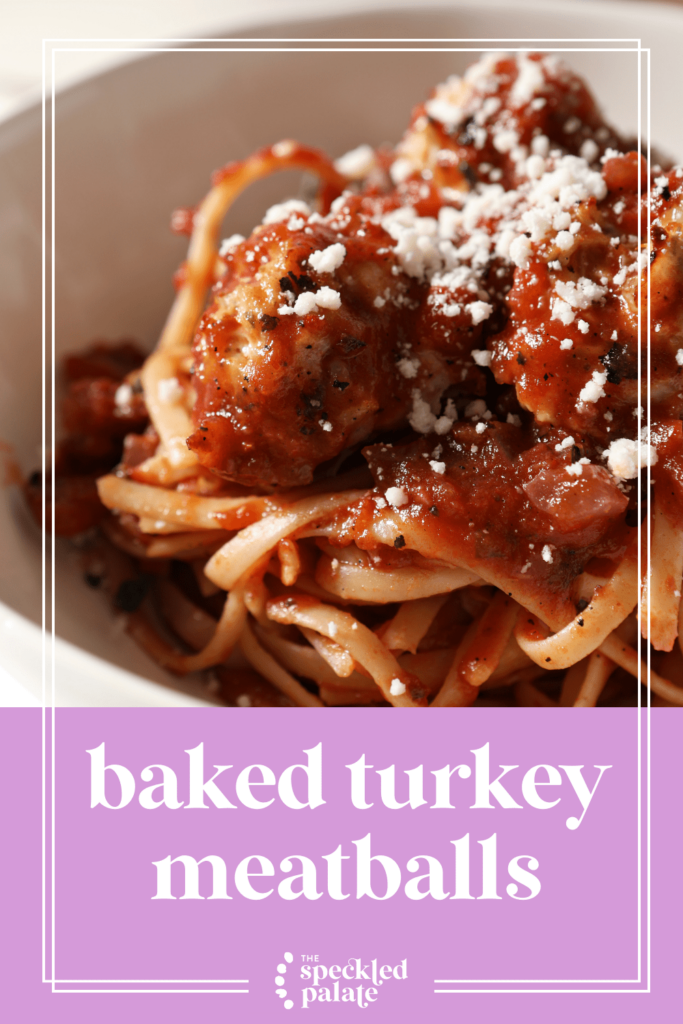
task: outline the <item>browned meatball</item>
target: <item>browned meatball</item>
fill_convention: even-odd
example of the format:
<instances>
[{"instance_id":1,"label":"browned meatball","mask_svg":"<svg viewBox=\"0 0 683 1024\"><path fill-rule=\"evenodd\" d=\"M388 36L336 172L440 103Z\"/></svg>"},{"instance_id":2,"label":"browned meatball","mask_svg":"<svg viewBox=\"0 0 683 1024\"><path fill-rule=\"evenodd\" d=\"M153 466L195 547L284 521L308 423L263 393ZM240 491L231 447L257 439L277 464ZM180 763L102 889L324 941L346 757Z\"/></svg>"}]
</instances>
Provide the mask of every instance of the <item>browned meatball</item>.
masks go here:
<instances>
[{"instance_id":1,"label":"browned meatball","mask_svg":"<svg viewBox=\"0 0 683 1024\"><path fill-rule=\"evenodd\" d=\"M396 179L429 167L439 185L467 189L476 181L500 182L507 188L514 187L520 179L520 164L531 152L546 156L551 149L559 149L562 153L581 154L592 164L608 147L625 148L618 136L605 122L593 97L583 81L555 56L538 54L513 56L491 53L469 68L462 77L454 75L435 89L431 99L415 108L409 129L396 151L401 162L392 170Z\"/></svg>"},{"instance_id":2,"label":"browned meatball","mask_svg":"<svg viewBox=\"0 0 683 1024\"><path fill-rule=\"evenodd\" d=\"M529 243L527 257L515 271L514 284L506 299L511 315L504 331L489 342L493 353L491 366L499 383L514 383L520 403L540 421L555 424L572 431L588 432L603 444L618 436L634 436L636 425L634 414L640 402L638 385L639 339L638 295L640 287L640 340L643 352L647 339L647 246L638 251L638 183L647 194L647 178L644 165L635 153L610 158L603 167L604 194L568 208L565 215L570 223L563 237L552 232ZM655 213L662 211L652 227L651 302L652 329L651 338L652 400L660 415L679 415L682 368L677 364L683 302L675 285L683 256L680 238L680 222L683 181L674 175L659 177L653 191ZM643 358L641 366L643 388L648 368Z\"/></svg>"},{"instance_id":3,"label":"browned meatball","mask_svg":"<svg viewBox=\"0 0 683 1024\"><path fill-rule=\"evenodd\" d=\"M397 208L396 200L368 201L347 194L337 201L328 217L303 214L290 205L282 220L262 226L227 255L227 269L198 328L194 343L195 429L188 442L204 466L249 487L295 486L310 482L316 469L376 433L404 426L409 418L436 418L442 393L452 384L475 390L480 384L469 353L481 334L477 311L486 296L467 271L429 289L435 273L449 266L438 245L447 243L434 218L418 218L413 208Z\"/></svg>"}]
</instances>

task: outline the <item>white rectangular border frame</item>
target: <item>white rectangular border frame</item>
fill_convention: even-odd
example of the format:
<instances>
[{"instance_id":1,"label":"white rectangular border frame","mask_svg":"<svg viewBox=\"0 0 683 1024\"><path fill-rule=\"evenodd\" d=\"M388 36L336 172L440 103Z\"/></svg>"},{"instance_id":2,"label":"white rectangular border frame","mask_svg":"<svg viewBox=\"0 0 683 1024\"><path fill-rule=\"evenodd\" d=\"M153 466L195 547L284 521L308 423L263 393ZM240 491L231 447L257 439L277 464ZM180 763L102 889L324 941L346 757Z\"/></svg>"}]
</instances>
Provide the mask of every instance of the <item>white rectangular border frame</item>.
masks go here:
<instances>
[{"instance_id":1,"label":"white rectangular border frame","mask_svg":"<svg viewBox=\"0 0 683 1024\"><path fill-rule=\"evenodd\" d=\"M59 52L115 52L124 53L193 52L206 48L213 52L369 52L376 50L395 52L479 52L483 47L516 51L527 49L509 43L545 43L551 40L480 38L476 39L303 39L249 38L241 37L233 39L43 39L42 142L43 169L42 213L43 235L42 258L43 467L43 532L42 671L42 981L51 985L52 993L167 993L248 994L248 989L179 987L183 985L227 985L249 984L245 979L61 979L55 978L55 719L56 695L54 607L55 598L54 505L51 524L50 611L48 616L45 488L47 424L46 403L48 291L46 237L48 207L47 155L49 98L50 177L49 194L51 253L49 292L50 344L52 359L50 437L55 437L55 54ZM646 734L646 777L643 781L642 714L639 677L637 716L638 765L637 823L638 849L638 977L634 979L436 979L433 984L458 985L449 989L434 988L434 994L531 994L650 993L651 954L650 777L651 697L648 687ZM584 45L542 46L545 52L632 52L638 54L638 144L642 151L642 60L646 61L647 158L650 163L651 52L639 39L569 39L552 39L556 43ZM642 812L643 784L646 792L646 912L643 916L643 859ZM646 988L602 988L598 985L642 984L644 922L646 926L645 960ZM647 327L648 430L650 425L650 323ZM47 706L50 710L50 789L48 802ZM591 985L587 988L520 988L524 985L568 985ZM154 985L150 988L87 988L93 985ZM425 46L407 45L420 43L441 44L483 44L478 46L457 45ZM48 885L47 831L50 835L50 873ZM470 985L500 986L513 984L517 987L461 988ZM344 43L384 44L379 46L348 46ZM48 957L48 887L50 946ZM50 644L48 649L47 624L50 617ZM50 700L47 704L48 664ZM650 274L648 263L647 287L649 296ZM640 340L642 328L639 317L638 331ZM646 541L650 542L650 519ZM639 548L639 576L642 555ZM240 46L241 42L261 45ZM646 613L649 621L649 594ZM74 46L54 45L71 42ZM47 55L51 58L48 75Z\"/></svg>"}]
</instances>

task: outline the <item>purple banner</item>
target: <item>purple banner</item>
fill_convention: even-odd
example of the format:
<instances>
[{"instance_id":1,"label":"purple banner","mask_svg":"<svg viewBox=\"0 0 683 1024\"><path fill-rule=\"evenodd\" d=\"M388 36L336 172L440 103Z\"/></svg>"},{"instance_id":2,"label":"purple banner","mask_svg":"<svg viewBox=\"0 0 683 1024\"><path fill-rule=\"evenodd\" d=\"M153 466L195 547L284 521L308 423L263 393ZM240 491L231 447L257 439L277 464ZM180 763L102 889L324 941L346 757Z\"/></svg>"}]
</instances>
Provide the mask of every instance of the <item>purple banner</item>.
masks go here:
<instances>
[{"instance_id":1,"label":"purple banner","mask_svg":"<svg viewBox=\"0 0 683 1024\"><path fill-rule=\"evenodd\" d=\"M647 716L632 709L453 711L388 715L385 710L341 709L326 713L289 709L143 710L62 709L46 721L45 928L41 887L41 712L5 710L0 720L5 788L3 1006L17 1007L9 1019L50 1021L155 1017L252 1022L367 1011L376 1019L450 1021L470 1013L485 1021L504 1012L531 1020L569 1020L579 1008L587 1020L603 1020L607 1003L623 1022L670 1016L675 1004L672 933L682 905L676 850L680 848L680 822L672 810L680 772L675 711L652 711L652 977L650 981L647 765ZM41 982L41 942L45 953L45 982Z\"/></svg>"}]
</instances>

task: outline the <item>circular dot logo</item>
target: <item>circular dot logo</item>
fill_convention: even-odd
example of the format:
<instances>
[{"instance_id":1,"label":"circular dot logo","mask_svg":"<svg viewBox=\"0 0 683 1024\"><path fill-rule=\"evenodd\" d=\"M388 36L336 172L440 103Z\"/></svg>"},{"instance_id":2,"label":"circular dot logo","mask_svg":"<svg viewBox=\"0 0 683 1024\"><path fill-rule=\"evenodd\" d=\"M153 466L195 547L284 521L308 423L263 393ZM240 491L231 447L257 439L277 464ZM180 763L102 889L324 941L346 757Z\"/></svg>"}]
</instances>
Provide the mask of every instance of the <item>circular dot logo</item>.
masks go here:
<instances>
[{"instance_id":1,"label":"circular dot logo","mask_svg":"<svg viewBox=\"0 0 683 1024\"><path fill-rule=\"evenodd\" d=\"M275 992L278 997L284 1000L284 1008L288 1010L293 1008L294 1002L290 999L286 999L287 994L287 990L283 987L285 983L285 977L287 970L287 965L293 963L293 954L290 952L284 952L283 957L284 963L279 963L276 968L277 972L275 979L274 979L276 987Z\"/></svg>"}]
</instances>

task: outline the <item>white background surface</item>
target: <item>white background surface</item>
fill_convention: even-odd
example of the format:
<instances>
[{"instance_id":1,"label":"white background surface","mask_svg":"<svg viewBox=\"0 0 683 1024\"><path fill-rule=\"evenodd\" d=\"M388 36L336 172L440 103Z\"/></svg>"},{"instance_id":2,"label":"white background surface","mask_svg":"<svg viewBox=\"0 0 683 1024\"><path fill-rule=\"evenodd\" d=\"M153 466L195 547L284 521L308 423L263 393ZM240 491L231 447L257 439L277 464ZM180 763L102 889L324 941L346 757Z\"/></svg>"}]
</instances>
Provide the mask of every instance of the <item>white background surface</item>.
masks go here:
<instances>
[{"instance_id":1,"label":"white background surface","mask_svg":"<svg viewBox=\"0 0 683 1024\"><path fill-rule=\"evenodd\" d=\"M348 12L368 8L365 0L276 0L4 0L0 49L0 118L40 97L42 72L41 65L42 38L78 39L182 38L214 35L229 26L236 32L242 26L289 16L293 9L315 16L327 12ZM117 55L92 53L80 55L74 77L85 76L126 57ZM387 0L392 6L419 7L413 0ZM443 0L431 0L432 6L439 6ZM383 0L374 0L373 7L381 4Z\"/></svg>"},{"instance_id":2,"label":"white background surface","mask_svg":"<svg viewBox=\"0 0 683 1024\"><path fill-rule=\"evenodd\" d=\"M258 21L288 17L293 8L315 16L330 11L347 12L366 9L369 5L364 0L277 0L4 0L0 46L0 118L37 99L41 92L41 38L173 38L214 34L231 24L235 29ZM83 54L75 72L82 77L118 60L115 54ZM415 0L385 0L390 6L421 7ZM632 6L643 8L644 23L647 18L647 0L632 0ZM425 0L424 6L449 6L449 0ZM575 0L578 7L591 0ZM373 6L379 6L383 0L373 0Z\"/></svg>"}]
</instances>

